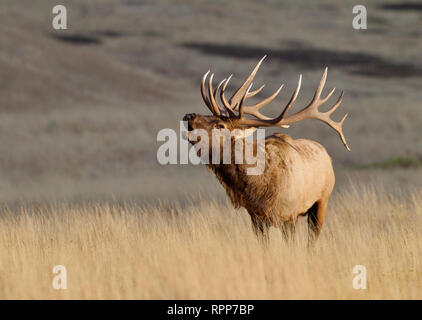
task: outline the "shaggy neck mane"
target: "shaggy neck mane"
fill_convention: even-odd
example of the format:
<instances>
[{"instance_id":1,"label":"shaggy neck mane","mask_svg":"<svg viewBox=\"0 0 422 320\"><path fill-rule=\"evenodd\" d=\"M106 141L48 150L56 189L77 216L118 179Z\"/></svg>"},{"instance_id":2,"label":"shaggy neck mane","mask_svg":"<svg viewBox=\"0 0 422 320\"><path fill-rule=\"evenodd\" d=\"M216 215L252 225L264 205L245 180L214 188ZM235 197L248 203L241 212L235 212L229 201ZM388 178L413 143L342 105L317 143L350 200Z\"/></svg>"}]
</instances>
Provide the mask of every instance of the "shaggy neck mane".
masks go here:
<instances>
[{"instance_id":1,"label":"shaggy neck mane","mask_svg":"<svg viewBox=\"0 0 422 320\"><path fill-rule=\"evenodd\" d=\"M222 164L222 157L219 165L210 163L206 166L212 170L219 181L226 191L227 194L235 208L244 207L249 211L258 211L266 215L273 207L273 195L269 188L264 187L267 180L268 182L266 171L263 172L262 175L256 176L247 174L247 168L253 167L257 164L235 164L235 143L232 141L231 150L231 164ZM253 143L253 148L254 156L256 156L257 148L257 144L255 140ZM223 155L221 151L219 155Z\"/></svg>"}]
</instances>

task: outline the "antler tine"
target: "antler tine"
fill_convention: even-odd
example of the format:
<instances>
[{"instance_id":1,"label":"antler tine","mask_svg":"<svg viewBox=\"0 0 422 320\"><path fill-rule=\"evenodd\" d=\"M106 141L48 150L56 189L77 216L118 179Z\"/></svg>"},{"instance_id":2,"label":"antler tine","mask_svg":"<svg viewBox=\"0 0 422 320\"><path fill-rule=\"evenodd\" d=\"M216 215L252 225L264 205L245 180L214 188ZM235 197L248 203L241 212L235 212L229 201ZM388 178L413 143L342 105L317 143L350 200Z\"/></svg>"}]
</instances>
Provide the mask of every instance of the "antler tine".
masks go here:
<instances>
[{"instance_id":1,"label":"antler tine","mask_svg":"<svg viewBox=\"0 0 422 320\"><path fill-rule=\"evenodd\" d=\"M325 103L330 98L334 92L335 92L336 88L333 88L327 95L325 98L321 99L321 104Z\"/></svg>"},{"instance_id":2,"label":"antler tine","mask_svg":"<svg viewBox=\"0 0 422 320\"><path fill-rule=\"evenodd\" d=\"M308 105L314 107L320 99L321 94L324 88L326 81L328 69L328 67L326 67L316 90L313 98L310 104Z\"/></svg>"},{"instance_id":3,"label":"antler tine","mask_svg":"<svg viewBox=\"0 0 422 320\"><path fill-rule=\"evenodd\" d=\"M280 120L284 119L285 116L296 100L297 97L301 87L302 78L302 74L300 74L297 86L291 98L286 106L280 116Z\"/></svg>"},{"instance_id":4,"label":"antler tine","mask_svg":"<svg viewBox=\"0 0 422 320\"><path fill-rule=\"evenodd\" d=\"M264 83L261 87L254 91L248 93L246 97L246 98L250 98L254 96L260 92L265 86L265 85Z\"/></svg>"},{"instance_id":5,"label":"antler tine","mask_svg":"<svg viewBox=\"0 0 422 320\"><path fill-rule=\"evenodd\" d=\"M227 101L224 95L225 90L232 76L231 74L227 79L220 92L220 98L226 110L232 118L236 116L232 109L230 105Z\"/></svg>"},{"instance_id":6,"label":"antler tine","mask_svg":"<svg viewBox=\"0 0 422 320\"><path fill-rule=\"evenodd\" d=\"M261 114L259 111L261 108L271 102L279 93L283 87L283 83L278 90L272 95L259 103L252 106L244 106L243 108L245 113L248 114L252 115L259 119L271 119ZM248 95L246 95L247 99Z\"/></svg>"},{"instance_id":7,"label":"antler tine","mask_svg":"<svg viewBox=\"0 0 422 320\"><path fill-rule=\"evenodd\" d=\"M244 94L239 104L239 119L242 119L244 114L244 102L247 96L247 95L253 84L254 83L251 83Z\"/></svg>"},{"instance_id":8,"label":"antler tine","mask_svg":"<svg viewBox=\"0 0 422 320\"><path fill-rule=\"evenodd\" d=\"M349 147L345 138L342 130L342 126L344 122L348 115L348 113L347 113L343 116L342 120L338 123L338 128L337 130L335 129L339 135L342 142L348 151L351 151L350 147Z\"/></svg>"},{"instance_id":9,"label":"antler tine","mask_svg":"<svg viewBox=\"0 0 422 320\"><path fill-rule=\"evenodd\" d=\"M341 93L337 101L333 107L332 107L326 112L325 113L325 114L330 115L339 107L343 99L344 95L344 91L341 91Z\"/></svg>"},{"instance_id":10,"label":"antler tine","mask_svg":"<svg viewBox=\"0 0 422 320\"><path fill-rule=\"evenodd\" d=\"M265 86L265 85L264 83L261 87L254 91L250 92L246 95L246 99L250 98L254 96L260 92ZM238 104L236 104L233 109L233 110L237 110L238 108Z\"/></svg>"},{"instance_id":11,"label":"antler tine","mask_svg":"<svg viewBox=\"0 0 422 320\"><path fill-rule=\"evenodd\" d=\"M215 90L214 88L213 98L214 96L214 101L217 101L217 94L221 86L226 80L226 78L225 78L221 81L220 82L216 88ZM227 110L221 110L220 106L219 109L221 111L225 111L226 115L228 113Z\"/></svg>"},{"instance_id":12,"label":"antler tine","mask_svg":"<svg viewBox=\"0 0 422 320\"><path fill-rule=\"evenodd\" d=\"M205 87L205 82L207 77L210 72L210 70L208 70L204 75L202 78L201 85L201 94L204 101L206 105L213 114L214 114L214 111L207 96L206 90Z\"/></svg>"},{"instance_id":13,"label":"antler tine","mask_svg":"<svg viewBox=\"0 0 422 320\"><path fill-rule=\"evenodd\" d=\"M226 78L223 79L223 80L219 82L218 86L217 86L215 90L214 88L213 97L214 95L214 100L217 101L217 94L221 86L226 80Z\"/></svg>"},{"instance_id":14,"label":"antler tine","mask_svg":"<svg viewBox=\"0 0 422 320\"><path fill-rule=\"evenodd\" d=\"M331 97L334 92L336 88L334 88L329 92L325 98L321 99L320 97L325 85L328 71L328 67L325 68L325 69L322 77L316 91L311 103L311 104L317 102L319 99L319 101L317 104L318 106L326 102Z\"/></svg>"},{"instance_id":15,"label":"antler tine","mask_svg":"<svg viewBox=\"0 0 422 320\"><path fill-rule=\"evenodd\" d=\"M221 81L220 81L216 89L214 89L214 93L213 93L215 101L217 98L217 93L222 84L226 81L226 78L225 78Z\"/></svg>"},{"instance_id":16,"label":"antler tine","mask_svg":"<svg viewBox=\"0 0 422 320\"><path fill-rule=\"evenodd\" d=\"M215 99L214 98L213 87L212 85L214 74L211 74L209 81L208 91L209 95L210 101L211 106L214 111L213 113L218 116L222 115Z\"/></svg>"},{"instance_id":17,"label":"antler tine","mask_svg":"<svg viewBox=\"0 0 422 320\"><path fill-rule=\"evenodd\" d=\"M338 133L339 136L347 150L350 151L350 147L349 147L345 138L342 130L342 126L344 122L348 115L348 113L345 114L342 119L338 122L336 122L330 118L330 116L340 105L342 101L344 96L344 92L342 91L337 101L334 106L330 108L327 112L323 113L321 113L321 120L319 117L318 120L325 122ZM323 115L324 119L322 119Z\"/></svg>"},{"instance_id":18,"label":"antler tine","mask_svg":"<svg viewBox=\"0 0 422 320\"><path fill-rule=\"evenodd\" d=\"M253 70L247 79L243 84L234 94L229 101L232 108L233 109L236 104L238 104L243 97L247 89L253 80L262 62L266 57L266 54L258 63Z\"/></svg>"}]
</instances>

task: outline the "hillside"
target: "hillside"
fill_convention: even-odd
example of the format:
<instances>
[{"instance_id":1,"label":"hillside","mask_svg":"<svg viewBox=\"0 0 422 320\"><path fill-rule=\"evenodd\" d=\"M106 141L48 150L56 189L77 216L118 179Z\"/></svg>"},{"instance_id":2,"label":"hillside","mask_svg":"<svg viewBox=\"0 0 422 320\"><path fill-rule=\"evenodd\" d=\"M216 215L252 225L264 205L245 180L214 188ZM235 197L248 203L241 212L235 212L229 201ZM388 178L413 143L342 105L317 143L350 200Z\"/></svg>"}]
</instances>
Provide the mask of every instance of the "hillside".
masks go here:
<instances>
[{"instance_id":1,"label":"hillside","mask_svg":"<svg viewBox=\"0 0 422 320\"><path fill-rule=\"evenodd\" d=\"M287 1L234 1L226 2L152 1L70 0L66 2L69 14L69 30L55 32L51 27L53 1L1 1L0 49L0 201L15 204L21 201L41 201L64 198L69 201L123 199L155 201L163 196L170 201L200 192L224 199L224 193L215 180L201 168L192 166L161 166L156 162L157 132L163 128L178 128L178 122L186 112L207 113L198 90L199 79L211 67L218 80L234 73L230 92L246 77L253 66L265 53L269 55L257 77L256 86L265 83L267 87L257 99L269 96L281 83L286 83L282 93L264 112L274 116L285 104L296 83L299 74L303 74L303 86L295 108L299 108L310 100L325 66L329 67L327 89L334 86L345 91L344 102L335 115L337 120L347 111L349 115L344 130L353 152L347 152L331 129L314 121L306 121L286 131L294 137L312 138L322 143L333 157L339 186L350 177L363 181L377 180L392 188L410 188L421 184L422 141L420 134L420 123L422 118L420 81L422 73L420 30L421 11L379 2L367 3L369 29L358 31L351 28L353 0L339 3L329 0L313 5ZM419 164L409 169L395 161L397 157L416 159ZM398 163L389 170L379 169L386 163Z\"/></svg>"}]
</instances>

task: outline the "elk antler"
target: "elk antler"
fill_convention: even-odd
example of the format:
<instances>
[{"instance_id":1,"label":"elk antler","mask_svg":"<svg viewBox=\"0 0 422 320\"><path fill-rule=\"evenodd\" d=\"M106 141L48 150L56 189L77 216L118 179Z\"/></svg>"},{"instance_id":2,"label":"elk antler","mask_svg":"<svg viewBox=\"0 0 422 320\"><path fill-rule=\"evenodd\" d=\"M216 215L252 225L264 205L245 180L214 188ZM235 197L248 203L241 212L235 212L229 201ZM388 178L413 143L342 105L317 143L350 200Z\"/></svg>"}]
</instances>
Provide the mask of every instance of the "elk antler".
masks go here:
<instances>
[{"instance_id":1,"label":"elk antler","mask_svg":"<svg viewBox=\"0 0 422 320\"><path fill-rule=\"evenodd\" d=\"M266 55L264 55L255 67L247 79L242 86L238 89L236 91L230 99L230 105L232 108L236 106L240 101L246 92L248 88L252 82L262 62L266 57ZM249 97L251 97L258 93L262 90L263 86L261 88L249 94Z\"/></svg>"},{"instance_id":2,"label":"elk antler","mask_svg":"<svg viewBox=\"0 0 422 320\"><path fill-rule=\"evenodd\" d=\"M319 120L327 124L337 132L345 147L350 151L350 149L346 141L342 130L342 126L348 114L345 114L339 122L336 122L330 118L331 114L337 109L343 100L344 92L342 91L338 100L327 112L320 112L318 108L327 101L331 97L335 90L335 87L330 91L326 97L321 99L321 95L326 81L328 68L326 68L312 100L309 105L292 115L286 118L285 116L291 107L297 96L301 82L301 76L298 85L292 97L287 105L283 110L283 111L277 118L271 119L261 119L257 120L253 119L241 118L240 123L244 125L255 126L279 126L288 125L311 118ZM241 104L239 108L242 108Z\"/></svg>"},{"instance_id":3,"label":"elk antler","mask_svg":"<svg viewBox=\"0 0 422 320\"><path fill-rule=\"evenodd\" d=\"M330 118L331 114L338 108L342 101L344 94L342 90L339 98L332 108L326 112L320 112L318 108L330 98L334 92L335 88L330 91L326 97L321 99L321 95L326 81L328 68L326 68L311 102L301 110L288 117L286 115L297 98L301 86L302 74L299 78L298 84L288 103L278 117L274 118L269 118L259 112L259 110L273 100L279 93L282 89L283 85L272 95L259 103L251 106L244 106L245 100L255 95L261 91L264 86L252 92L249 92L252 86L252 81L256 74L260 65L266 56L264 56L258 63L248 78L241 87L237 90L229 101L225 98L224 93L227 86L232 76L220 82L217 88L213 92L212 85L212 81L214 74L212 74L209 81L208 91L209 99L207 96L205 88L205 81L209 71L202 77L201 88L202 96L206 104L213 114L217 116L221 116L222 112L232 118L236 117L240 125L255 127L264 126L262 127L277 126L287 128L294 123L311 118L319 120L326 123L337 132L345 147L350 151L342 130L342 126L348 114L346 114L338 123ZM220 108L217 103L217 92L221 86L220 96L224 109ZM256 119L245 118L244 114L253 115ZM238 117L234 112L237 108Z\"/></svg>"},{"instance_id":4,"label":"elk antler","mask_svg":"<svg viewBox=\"0 0 422 320\"><path fill-rule=\"evenodd\" d=\"M213 73L211 76L209 84L209 93L210 99L206 98L205 87L205 81L209 71L205 74L201 83L201 90L205 103L214 115L221 115L221 111L231 117L236 117L234 110L239 107L239 103L243 97L248 98L252 97L259 93L263 89L265 85L250 93L247 87L251 87L252 81L258 70L260 65L266 56L264 56L256 66L248 78L230 99L229 103L224 95L226 89L232 75L226 80L225 78L218 86L217 89L225 82L220 92L220 99L224 105L224 110L221 110L216 101L216 94L218 90L214 91L214 95L211 94L212 88L212 81ZM259 112L261 108L272 101L280 92L283 86L282 84L279 89L271 96L256 105L250 106L244 106L243 113L252 115L259 119L269 120L269 118ZM288 125L282 125L283 128L288 128ZM241 99L238 101L238 96Z\"/></svg>"}]
</instances>

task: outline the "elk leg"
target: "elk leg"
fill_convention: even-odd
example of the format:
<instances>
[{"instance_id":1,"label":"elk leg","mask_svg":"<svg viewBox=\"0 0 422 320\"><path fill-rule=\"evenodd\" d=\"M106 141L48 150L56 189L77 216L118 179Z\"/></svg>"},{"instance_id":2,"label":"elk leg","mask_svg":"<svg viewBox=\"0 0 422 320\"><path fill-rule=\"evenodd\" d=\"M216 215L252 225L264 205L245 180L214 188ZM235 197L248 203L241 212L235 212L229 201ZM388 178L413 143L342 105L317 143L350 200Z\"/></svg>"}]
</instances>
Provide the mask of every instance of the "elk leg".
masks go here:
<instances>
[{"instance_id":1,"label":"elk leg","mask_svg":"<svg viewBox=\"0 0 422 320\"><path fill-rule=\"evenodd\" d=\"M269 241L269 232L268 234L269 225L268 223L265 219L255 215L251 215L252 225L253 230L258 239L262 244L267 245L268 245Z\"/></svg>"},{"instance_id":2,"label":"elk leg","mask_svg":"<svg viewBox=\"0 0 422 320\"><path fill-rule=\"evenodd\" d=\"M286 223L285 221L281 228L284 240L287 242L289 242L294 239L295 231L295 223L291 221L287 221Z\"/></svg>"},{"instance_id":3,"label":"elk leg","mask_svg":"<svg viewBox=\"0 0 422 320\"><path fill-rule=\"evenodd\" d=\"M324 220L326 210L328 202L328 199L322 199L315 203L307 212L308 216L308 236L309 234L308 244L313 244L317 239L320 233Z\"/></svg>"}]
</instances>

